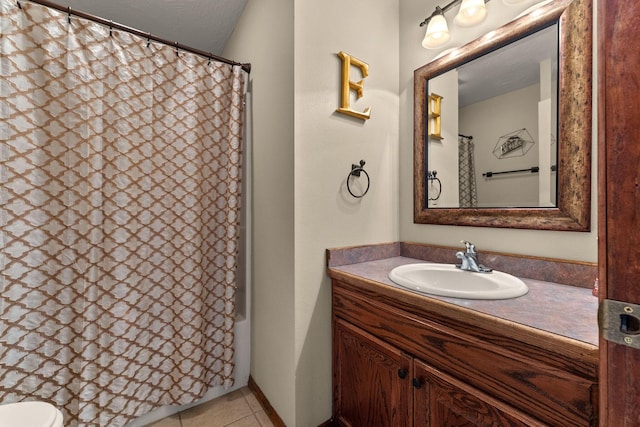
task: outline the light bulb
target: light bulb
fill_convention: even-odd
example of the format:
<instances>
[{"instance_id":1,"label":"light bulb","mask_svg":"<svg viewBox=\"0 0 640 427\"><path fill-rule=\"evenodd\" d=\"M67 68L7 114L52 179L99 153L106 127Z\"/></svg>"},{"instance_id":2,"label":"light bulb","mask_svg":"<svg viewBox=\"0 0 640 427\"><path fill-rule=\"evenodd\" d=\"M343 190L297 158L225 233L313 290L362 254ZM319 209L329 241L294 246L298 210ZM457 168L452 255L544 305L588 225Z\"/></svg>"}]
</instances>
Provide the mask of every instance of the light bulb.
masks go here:
<instances>
[{"instance_id":1,"label":"light bulb","mask_svg":"<svg viewBox=\"0 0 640 427\"><path fill-rule=\"evenodd\" d=\"M460 7L459 11L454 20L457 25L465 27L477 24L481 22L486 18L487 14L486 8L484 0L463 0Z\"/></svg>"},{"instance_id":2,"label":"light bulb","mask_svg":"<svg viewBox=\"0 0 640 427\"><path fill-rule=\"evenodd\" d=\"M442 14L437 14L431 18L428 24L425 36L422 42L422 46L427 49L435 49L445 44L449 40L450 36L446 20Z\"/></svg>"}]
</instances>

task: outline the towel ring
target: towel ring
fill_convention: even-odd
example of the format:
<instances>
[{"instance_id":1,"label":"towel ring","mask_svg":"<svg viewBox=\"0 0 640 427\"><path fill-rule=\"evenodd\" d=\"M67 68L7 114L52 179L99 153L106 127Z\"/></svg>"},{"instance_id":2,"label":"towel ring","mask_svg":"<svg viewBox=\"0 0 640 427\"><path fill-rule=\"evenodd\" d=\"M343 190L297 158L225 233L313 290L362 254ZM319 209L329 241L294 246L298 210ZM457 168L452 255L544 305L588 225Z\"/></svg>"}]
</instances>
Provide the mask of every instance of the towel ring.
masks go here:
<instances>
[{"instance_id":1,"label":"towel ring","mask_svg":"<svg viewBox=\"0 0 640 427\"><path fill-rule=\"evenodd\" d=\"M437 171L433 170L435 171L428 171L427 174L427 180L431 183L437 182L438 184L438 188L437 195L434 197L428 197L429 202L430 201L435 201L439 199L442 191L442 184L439 178L436 177L437 173ZM427 193L428 195L428 190Z\"/></svg>"},{"instance_id":2,"label":"towel ring","mask_svg":"<svg viewBox=\"0 0 640 427\"><path fill-rule=\"evenodd\" d=\"M366 195L369 190L370 186L370 178L367 172L363 168L365 161L361 160L358 165L352 164L350 173L347 177L347 190L353 197L357 198L361 198ZM350 187L350 179L352 176L359 177L363 172L367 179L367 184L365 189L363 193L359 195L353 193Z\"/></svg>"}]
</instances>

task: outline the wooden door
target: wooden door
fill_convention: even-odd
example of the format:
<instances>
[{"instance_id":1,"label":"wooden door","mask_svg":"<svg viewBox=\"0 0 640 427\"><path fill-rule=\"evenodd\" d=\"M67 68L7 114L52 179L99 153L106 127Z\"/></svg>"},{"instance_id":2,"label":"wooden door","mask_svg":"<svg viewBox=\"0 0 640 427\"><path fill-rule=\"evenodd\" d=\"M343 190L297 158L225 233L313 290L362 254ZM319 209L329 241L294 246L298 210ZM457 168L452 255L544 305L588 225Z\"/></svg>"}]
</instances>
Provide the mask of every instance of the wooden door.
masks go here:
<instances>
[{"instance_id":1,"label":"wooden door","mask_svg":"<svg viewBox=\"0 0 640 427\"><path fill-rule=\"evenodd\" d=\"M640 304L640 0L598 0L598 47L599 121L598 210L600 297L630 303ZM600 425L613 427L640 426L640 351L600 339Z\"/></svg>"},{"instance_id":2,"label":"wooden door","mask_svg":"<svg viewBox=\"0 0 640 427\"><path fill-rule=\"evenodd\" d=\"M414 392L414 414L415 426L448 427L493 427L506 426L513 427L520 426L525 427L543 426L544 424L499 400L492 397L418 360L414 360L414 369L416 381Z\"/></svg>"},{"instance_id":3,"label":"wooden door","mask_svg":"<svg viewBox=\"0 0 640 427\"><path fill-rule=\"evenodd\" d=\"M412 358L407 354L349 323L339 319L334 320L334 420L341 426L364 427L405 427L413 425L412 411L411 382L413 375Z\"/></svg>"}]
</instances>

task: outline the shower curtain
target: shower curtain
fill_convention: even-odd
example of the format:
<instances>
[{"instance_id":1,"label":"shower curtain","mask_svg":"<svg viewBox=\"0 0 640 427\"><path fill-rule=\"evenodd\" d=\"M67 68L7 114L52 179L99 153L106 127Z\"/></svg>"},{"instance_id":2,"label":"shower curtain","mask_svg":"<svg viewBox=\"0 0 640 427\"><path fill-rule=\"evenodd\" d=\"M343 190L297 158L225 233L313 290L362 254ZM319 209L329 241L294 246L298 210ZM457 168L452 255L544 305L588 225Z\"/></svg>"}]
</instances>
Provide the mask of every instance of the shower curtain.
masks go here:
<instances>
[{"instance_id":1,"label":"shower curtain","mask_svg":"<svg viewBox=\"0 0 640 427\"><path fill-rule=\"evenodd\" d=\"M473 208L477 207L477 191L475 175L474 148L474 143L471 137L459 135L458 154L459 190L459 207L464 208Z\"/></svg>"},{"instance_id":2,"label":"shower curtain","mask_svg":"<svg viewBox=\"0 0 640 427\"><path fill-rule=\"evenodd\" d=\"M50 402L63 412L66 426L120 426L160 405L193 403L212 386L233 384L234 299L240 201L241 149L245 70L217 62L26 1L0 0L0 124L0 210L2 275L0 285L0 404L31 399Z\"/></svg>"}]
</instances>

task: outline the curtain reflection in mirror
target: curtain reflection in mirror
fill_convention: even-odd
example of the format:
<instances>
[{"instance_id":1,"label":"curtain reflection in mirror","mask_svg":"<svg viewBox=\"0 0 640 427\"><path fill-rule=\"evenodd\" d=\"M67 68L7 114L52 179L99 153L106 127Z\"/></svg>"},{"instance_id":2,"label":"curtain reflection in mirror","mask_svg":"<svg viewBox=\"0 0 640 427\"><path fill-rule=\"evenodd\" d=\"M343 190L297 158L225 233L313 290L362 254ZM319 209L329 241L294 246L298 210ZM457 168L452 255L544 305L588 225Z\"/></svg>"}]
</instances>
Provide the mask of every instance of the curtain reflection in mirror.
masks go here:
<instances>
[{"instance_id":1,"label":"curtain reflection in mirror","mask_svg":"<svg viewBox=\"0 0 640 427\"><path fill-rule=\"evenodd\" d=\"M458 135L459 156L458 160L459 168L459 208L473 208L477 207L477 193L475 173L474 150L474 142L472 136Z\"/></svg>"}]
</instances>

